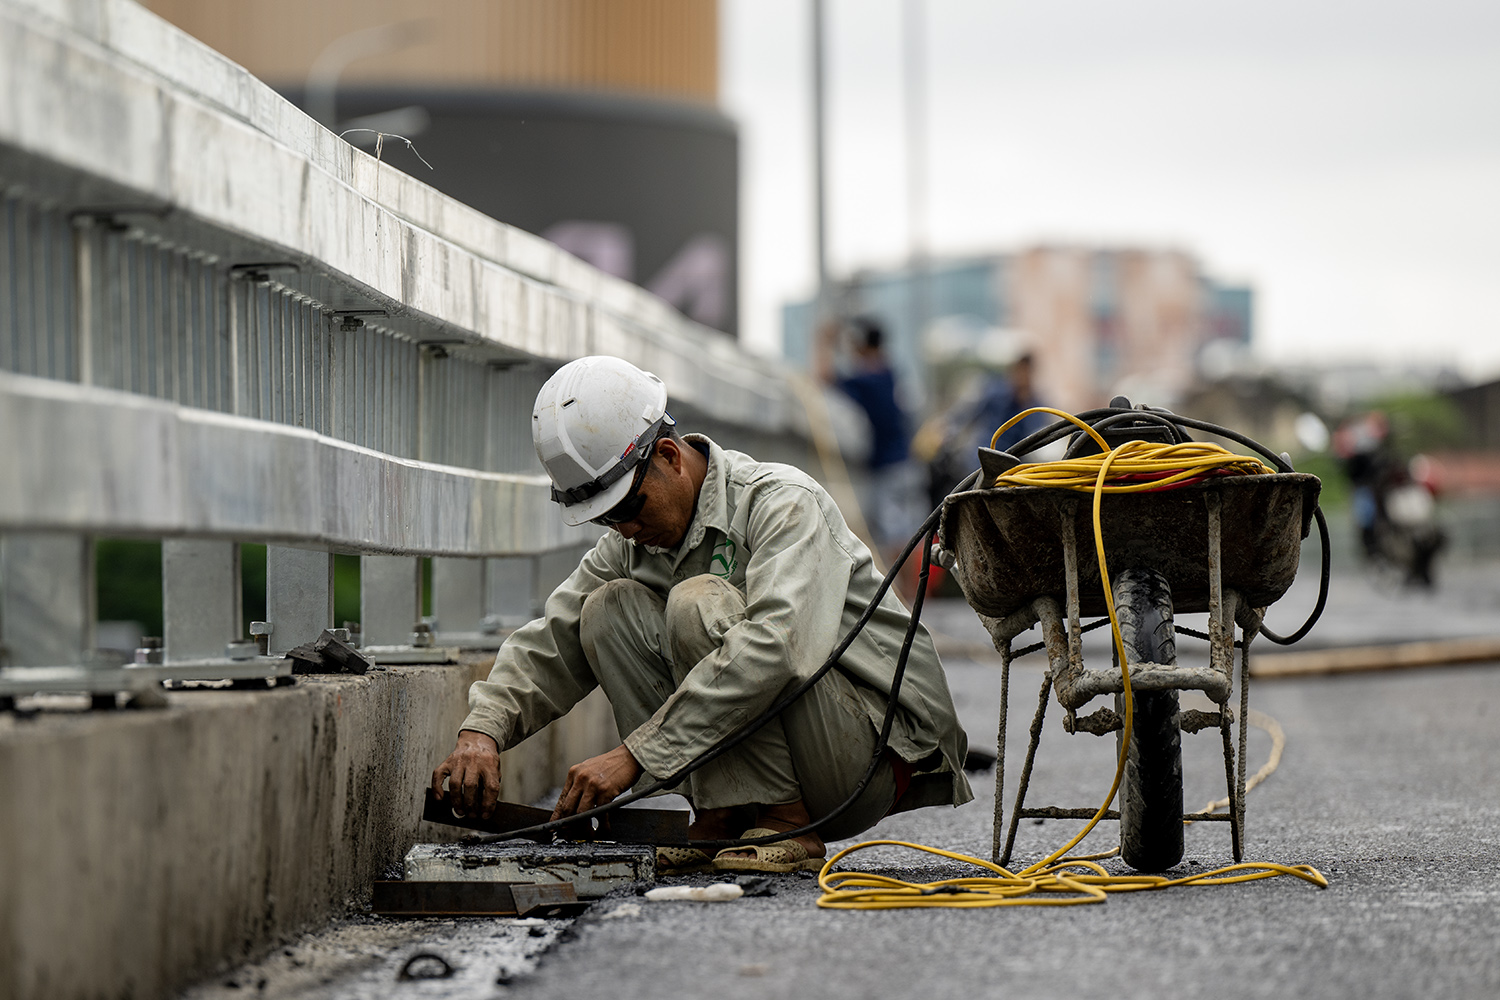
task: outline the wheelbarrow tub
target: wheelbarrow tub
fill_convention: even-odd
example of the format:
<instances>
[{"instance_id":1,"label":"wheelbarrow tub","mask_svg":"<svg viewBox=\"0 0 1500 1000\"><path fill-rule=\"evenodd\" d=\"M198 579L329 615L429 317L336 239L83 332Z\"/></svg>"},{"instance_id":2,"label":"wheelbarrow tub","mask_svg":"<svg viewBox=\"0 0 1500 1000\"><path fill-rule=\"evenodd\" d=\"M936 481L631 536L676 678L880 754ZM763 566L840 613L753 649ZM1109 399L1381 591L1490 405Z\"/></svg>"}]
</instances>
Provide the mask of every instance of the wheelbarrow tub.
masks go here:
<instances>
[{"instance_id":1,"label":"wheelbarrow tub","mask_svg":"<svg viewBox=\"0 0 1500 1000\"><path fill-rule=\"evenodd\" d=\"M1313 475L1291 473L1216 478L1206 482L1158 492L1104 495L1101 518L1107 561L1112 573L1132 566L1156 568L1171 584L1174 609L1181 614L1209 610L1209 521L1206 494L1217 493L1221 499L1222 585L1238 591L1251 607L1266 608L1284 594L1296 576L1302 539L1307 536L1322 483ZM1004 487L953 494L946 499L940 534L944 547L958 557L955 573L969 603L979 614L1002 619L1042 596L1067 597L1062 533L1070 528L1077 543L1080 614L1088 618L1107 615L1094 540L1091 494L1043 487Z\"/></svg>"}]
</instances>

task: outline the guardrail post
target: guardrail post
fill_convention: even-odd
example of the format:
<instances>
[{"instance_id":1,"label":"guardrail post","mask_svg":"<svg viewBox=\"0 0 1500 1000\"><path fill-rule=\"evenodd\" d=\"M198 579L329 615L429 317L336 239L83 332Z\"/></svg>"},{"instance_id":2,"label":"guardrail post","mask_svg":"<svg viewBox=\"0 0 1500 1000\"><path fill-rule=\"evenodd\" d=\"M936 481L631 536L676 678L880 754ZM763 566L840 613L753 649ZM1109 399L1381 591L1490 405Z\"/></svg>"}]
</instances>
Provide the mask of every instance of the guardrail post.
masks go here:
<instances>
[{"instance_id":1,"label":"guardrail post","mask_svg":"<svg viewBox=\"0 0 1500 1000\"><path fill-rule=\"evenodd\" d=\"M365 646L410 645L414 625L421 616L421 559L409 556L364 555L361 559L361 644Z\"/></svg>"},{"instance_id":2,"label":"guardrail post","mask_svg":"<svg viewBox=\"0 0 1500 1000\"><path fill-rule=\"evenodd\" d=\"M485 592L487 613L495 616L502 627L516 627L538 616L541 608L536 596L537 582L537 560L532 556L494 557L485 561Z\"/></svg>"},{"instance_id":3,"label":"guardrail post","mask_svg":"<svg viewBox=\"0 0 1500 1000\"><path fill-rule=\"evenodd\" d=\"M240 550L238 542L227 541L167 539L162 542L163 621L166 662L225 657L227 643L243 637Z\"/></svg>"},{"instance_id":4,"label":"guardrail post","mask_svg":"<svg viewBox=\"0 0 1500 1000\"><path fill-rule=\"evenodd\" d=\"M485 591L485 560L477 558L437 557L432 559L432 612L437 621L439 633L478 633L486 610Z\"/></svg>"},{"instance_id":5,"label":"guardrail post","mask_svg":"<svg viewBox=\"0 0 1500 1000\"><path fill-rule=\"evenodd\" d=\"M325 629L333 626L333 558L330 552L273 545L267 545L267 619L272 627L269 644L270 653L277 654L314 639Z\"/></svg>"},{"instance_id":6,"label":"guardrail post","mask_svg":"<svg viewBox=\"0 0 1500 1000\"><path fill-rule=\"evenodd\" d=\"M88 536L69 533L17 533L0 537L0 628L8 666L46 666L79 665L89 662L95 644L96 592L93 542Z\"/></svg>"}]
</instances>

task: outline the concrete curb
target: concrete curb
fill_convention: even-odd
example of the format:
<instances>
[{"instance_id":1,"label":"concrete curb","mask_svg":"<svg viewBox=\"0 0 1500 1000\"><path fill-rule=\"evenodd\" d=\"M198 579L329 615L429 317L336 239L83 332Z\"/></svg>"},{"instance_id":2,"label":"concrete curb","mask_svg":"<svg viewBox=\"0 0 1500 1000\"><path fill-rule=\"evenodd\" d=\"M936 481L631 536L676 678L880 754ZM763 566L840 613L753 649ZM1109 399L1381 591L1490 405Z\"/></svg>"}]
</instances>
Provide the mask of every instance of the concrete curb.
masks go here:
<instances>
[{"instance_id":1,"label":"concrete curb","mask_svg":"<svg viewBox=\"0 0 1500 1000\"><path fill-rule=\"evenodd\" d=\"M418 840L452 839L453 832L418 822L419 798L433 767L447 753L465 713L468 684L488 671L492 654L478 654L457 666L392 668L362 677L302 677L295 687L263 692L214 691L173 693L167 710L79 713L45 712L30 720L0 715L0 997L40 998L160 996L250 957L367 897L371 882ZM597 691L566 718L505 756L506 796L525 801L546 794L571 764L618 742L606 702Z\"/></svg>"}]
</instances>

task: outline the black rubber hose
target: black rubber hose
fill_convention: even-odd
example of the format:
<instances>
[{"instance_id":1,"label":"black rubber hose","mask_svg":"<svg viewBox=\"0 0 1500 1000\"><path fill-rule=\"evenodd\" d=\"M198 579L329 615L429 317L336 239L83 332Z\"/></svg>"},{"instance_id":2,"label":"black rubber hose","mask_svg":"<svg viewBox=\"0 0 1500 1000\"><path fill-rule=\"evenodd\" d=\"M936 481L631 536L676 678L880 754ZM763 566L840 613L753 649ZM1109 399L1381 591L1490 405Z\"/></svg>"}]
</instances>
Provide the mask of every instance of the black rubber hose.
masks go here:
<instances>
[{"instance_id":1,"label":"black rubber hose","mask_svg":"<svg viewBox=\"0 0 1500 1000\"><path fill-rule=\"evenodd\" d=\"M887 573L861 616L840 641L819 669L754 719L686 764L672 775L620 796L608 803L555 820L484 837L483 840L507 840L559 831L564 827L609 812L676 785L683 778L731 750L779 715L832 669L873 616L898 573L917 545L929 538L943 512L940 506L928 515L919 531L910 539ZM919 619L931 557L930 546L924 545L922 584L915 601L907 636L898 661L879 748L855 793L833 811L802 828L765 837L733 840L690 842L690 846L721 848L765 844L809 832L845 811L864 789L883 756L886 736L893 722L898 703L899 688Z\"/></svg>"},{"instance_id":2,"label":"black rubber hose","mask_svg":"<svg viewBox=\"0 0 1500 1000\"><path fill-rule=\"evenodd\" d=\"M1079 430L1072 422L1061 419L1025 437L1009 450L1013 454L1019 456L1042 447ZM1106 407L1081 412L1074 415L1080 420L1091 425L1093 421L1115 415L1142 412L1118 407Z\"/></svg>"},{"instance_id":3,"label":"black rubber hose","mask_svg":"<svg viewBox=\"0 0 1500 1000\"><path fill-rule=\"evenodd\" d=\"M566 826L607 813L676 785L681 779L728 752L771 721L831 670L873 616L896 576L919 543L924 547L920 582L907 633L898 660L879 741L867 771L852 794L834 810L803 827L765 837L689 842L691 846L719 849L764 844L809 833L846 811L864 791L883 757L899 703L898 696L923 606L931 562L931 545L925 544L942 518L942 505L933 510L890 568L864 612L816 672L735 733L705 751L669 777L623 795L603 805L556 820L485 837L486 841L512 839L559 831ZM1281 472L1294 472L1287 462L1252 439L1215 424L1160 411L1106 407L1077 414L1080 420L1117 422L1115 418L1138 417L1155 418L1212 433L1239 442L1273 461ZM1259 631L1274 643L1288 645L1302 639L1318 620L1326 604L1331 564L1326 520L1319 506L1314 512L1319 526L1322 556L1319 597L1312 616L1290 637L1282 637L1262 625ZM1077 430L1076 424L1061 420L1030 435L1014 447L1012 454L1024 454ZM975 470L950 491L950 495L966 491L977 485L981 472Z\"/></svg>"},{"instance_id":4,"label":"black rubber hose","mask_svg":"<svg viewBox=\"0 0 1500 1000\"><path fill-rule=\"evenodd\" d=\"M1291 645L1305 637L1321 616L1326 604L1331 576L1331 556L1329 542L1329 532L1326 520L1320 506L1316 506L1314 512L1319 528L1321 549L1320 572L1320 588L1315 608L1303 625L1289 636L1284 637L1271 630L1262 622L1258 632L1270 641L1279 645Z\"/></svg>"},{"instance_id":5,"label":"black rubber hose","mask_svg":"<svg viewBox=\"0 0 1500 1000\"><path fill-rule=\"evenodd\" d=\"M1284 637L1269 629L1262 623L1259 632L1270 641L1279 645L1290 645L1305 637L1320 618L1326 604L1331 577L1331 559L1329 531L1325 517L1319 504L1313 511L1319 528L1321 549L1320 584L1319 595L1313 611L1303 625L1289 636ZM1213 423L1180 416L1173 414L1172 419L1182 425L1211 433L1234 441L1254 450L1271 461L1280 472L1290 473L1295 471L1289 462L1249 437Z\"/></svg>"},{"instance_id":6,"label":"black rubber hose","mask_svg":"<svg viewBox=\"0 0 1500 1000\"><path fill-rule=\"evenodd\" d=\"M1107 407L1083 412L1075 416L1096 428L1113 424L1131 416L1161 419L1181 427L1192 428L1234 441L1256 452L1274 465L1278 472L1290 473L1295 471L1288 461L1248 436L1211 422L1183 416L1160 409L1141 410ZM1331 576L1331 555L1327 522L1319 504L1314 511L1319 530L1321 547L1320 588L1315 607L1304 624L1289 636L1282 636L1262 624L1259 633L1272 642L1281 645L1291 645L1307 635L1321 617L1326 605ZM1059 420L1023 439L1011 449L1012 454L1023 455L1078 431L1077 426L1069 421Z\"/></svg>"},{"instance_id":7,"label":"black rubber hose","mask_svg":"<svg viewBox=\"0 0 1500 1000\"><path fill-rule=\"evenodd\" d=\"M1168 415L1155 411L1131 410L1117 413L1100 419L1089 426L1099 432L1117 424L1141 422L1154 423L1166 427L1171 433L1174 444L1183 442L1183 436L1179 428ZM1081 451L1074 451L1088 445L1098 446L1091 437L1069 423L1068 427L1073 427L1079 438L1070 445L1064 457L1070 459L1079 457Z\"/></svg>"}]
</instances>

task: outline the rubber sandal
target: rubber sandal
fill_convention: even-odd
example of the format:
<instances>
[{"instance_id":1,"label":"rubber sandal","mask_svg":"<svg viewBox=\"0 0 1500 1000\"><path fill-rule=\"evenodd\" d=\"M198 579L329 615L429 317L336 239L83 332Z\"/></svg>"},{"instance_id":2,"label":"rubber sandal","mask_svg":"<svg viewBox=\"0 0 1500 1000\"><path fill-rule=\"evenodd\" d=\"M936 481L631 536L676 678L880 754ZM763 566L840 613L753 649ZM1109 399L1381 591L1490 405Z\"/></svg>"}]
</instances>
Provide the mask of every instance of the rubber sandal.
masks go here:
<instances>
[{"instance_id":1,"label":"rubber sandal","mask_svg":"<svg viewBox=\"0 0 1500 1000\"><path fill-rule=\"evenodd\" d=\"M697 848L685 847L659 846L656 851L656 870L658 875L670 875L689 874L712 871L714 859L706 852Z\"/></svg>"},{"instance_id":2,"label":"rubber sandal","mask_svg":"<svg viewBox=\"0 0 1500 1000\"><path fill-rule=\"evenodd\" d=\"M818 871L824 865L826 859L810 857L802 844L795 840L788 839L763 844L724 849L712 860L713 868L718 871L739 871L785 873L801 870ZM779 831L763 828L754 828L744 832L741 838L750 839L773 835ZM753 851L755 856L751 858L723 856L730 851Z\"/></svg>"}]
</instances>

